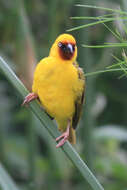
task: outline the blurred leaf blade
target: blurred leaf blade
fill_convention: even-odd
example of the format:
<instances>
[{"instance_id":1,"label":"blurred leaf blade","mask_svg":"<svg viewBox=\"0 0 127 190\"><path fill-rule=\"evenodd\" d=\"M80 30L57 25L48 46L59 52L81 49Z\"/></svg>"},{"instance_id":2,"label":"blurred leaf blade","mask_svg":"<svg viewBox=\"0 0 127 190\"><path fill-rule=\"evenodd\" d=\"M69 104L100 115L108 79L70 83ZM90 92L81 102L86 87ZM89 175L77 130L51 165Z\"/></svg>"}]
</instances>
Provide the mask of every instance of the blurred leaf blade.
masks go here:
<instances>
[{"instance_id":1,"label":"blurred leaf blade","mask_svg":"<svg viewBox=\"0 0 127 190\"><path fill-rule=\"evenodd\" d=\"M127 141L127 131L124 126L112 125L104 125L106 126L102 126L95 130L94 134L96 138L101 139L110 139L108 138L112 139L115 139L121 141Z\"/></svg>"},{"instance_id":2,"label":"blurred leaf blade","mask_svg":"<svg viewBox=\"0 0 127 190\"><path fill-rule=\"evenodd\" d=\"M0 185L2 188L2 190L12 190L10 189L15 190L19 190L19 189L16 185L11 178L2 165L1 163L0 166Z\"/></svg>"}]
</instances>

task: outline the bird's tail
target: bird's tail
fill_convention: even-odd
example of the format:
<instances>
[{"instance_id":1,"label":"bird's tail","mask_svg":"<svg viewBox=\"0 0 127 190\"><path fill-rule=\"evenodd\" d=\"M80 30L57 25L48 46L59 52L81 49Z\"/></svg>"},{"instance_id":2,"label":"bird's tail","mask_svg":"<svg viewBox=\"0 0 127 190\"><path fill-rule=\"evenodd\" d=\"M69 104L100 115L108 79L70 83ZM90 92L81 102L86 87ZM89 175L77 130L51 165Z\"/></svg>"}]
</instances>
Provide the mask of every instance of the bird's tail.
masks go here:
<instances>
[{"instance_id":1,"label":"bird's tail","mask_svg":"<svg viewBox=\"0 0 127 190\"><path fill-rule=\"evenodd\" d=\"M70 128L69 135L69 139L68 139L71 144L76 144L76 135L75 131L71 126Z\"/></svg>"}]
</instances>

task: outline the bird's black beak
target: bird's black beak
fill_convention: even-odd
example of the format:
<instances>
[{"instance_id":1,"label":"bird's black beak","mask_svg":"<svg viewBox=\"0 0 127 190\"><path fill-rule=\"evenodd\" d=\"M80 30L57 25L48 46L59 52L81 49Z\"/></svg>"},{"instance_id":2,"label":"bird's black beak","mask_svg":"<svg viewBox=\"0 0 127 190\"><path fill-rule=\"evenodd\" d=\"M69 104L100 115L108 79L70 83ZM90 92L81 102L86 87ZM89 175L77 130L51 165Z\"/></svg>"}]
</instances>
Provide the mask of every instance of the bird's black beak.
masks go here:
<instances>
[{"instance_id":1,"label":"bird's black beak","mask_svg":"<svg viewBox=\"0 0 127 190\"><path fill-rule=\"evenodd\" d=\"M71 54L73 54L75 49L73 45L69 43L68 45L67 43L67 52Z\"/></svg>"}]
</instances>

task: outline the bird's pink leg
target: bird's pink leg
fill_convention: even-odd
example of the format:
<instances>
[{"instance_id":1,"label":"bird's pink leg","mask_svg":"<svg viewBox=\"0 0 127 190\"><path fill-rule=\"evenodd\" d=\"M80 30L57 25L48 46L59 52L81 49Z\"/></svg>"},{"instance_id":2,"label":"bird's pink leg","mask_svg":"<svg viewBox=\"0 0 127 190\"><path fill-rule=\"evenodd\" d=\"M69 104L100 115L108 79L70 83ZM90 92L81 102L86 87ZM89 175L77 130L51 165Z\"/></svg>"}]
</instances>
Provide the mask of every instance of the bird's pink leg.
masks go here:
<instances>
[{"instance_id":1,"label":"bird's pink leg","mask_svg":"<svg viewBox=\"0 0 127 190\"><path fill-rule=\"evenodd\" d=\"M27 104L33 100L38 98L38 95L34 93L29 93L25 98L22 104L22 106L26 105Z\"/></svg>"},{"instance_id":2,"label":"bird's pink leg","mask_svg":"<svg viewBox=\"0 0 127 190\"><path fill-rule=\"evenodd\" d=\"M62 135L56 138L56 141L59 141L60 140L60 142L56 145L56 148L58 148L64 145L64 143L68 140L68 137L69 137L69 130L70 130L71 121L70 120L68 121L67 130ZM61 139L61 140L60 139Z\"/></svg>"}]
</instances>

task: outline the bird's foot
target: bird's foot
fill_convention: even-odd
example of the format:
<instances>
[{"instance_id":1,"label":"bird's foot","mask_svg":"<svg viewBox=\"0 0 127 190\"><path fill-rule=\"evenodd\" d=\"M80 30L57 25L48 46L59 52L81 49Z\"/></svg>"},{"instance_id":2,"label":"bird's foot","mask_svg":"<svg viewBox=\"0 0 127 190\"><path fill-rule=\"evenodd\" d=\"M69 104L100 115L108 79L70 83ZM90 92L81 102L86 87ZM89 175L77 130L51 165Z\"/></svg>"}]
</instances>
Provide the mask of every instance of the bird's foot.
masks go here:
<instances>
[{"instance_id":1,"label":"bird's foot","mask_svg":"<svg viewBox=\"0 0 127 190\"><path fill-rule=\"evenodd\" d=\"M68 140L69 134L67 131L65 132L62 135L56 138L56 141L59 141L60 140L60 142L56 145L56 148L58 148L64 145L64 143ZM60 139L61 139L61 140Z\"/></svg>"},{"instance_id":2,"label":"bird's foot","mask_svg":"<svg viewBox=\"0 0 127 190\"><path fill-rule=\"evenodd\" d=\"M60 140L60 142L56 145L56 148L58 148L64 145L64 143L68 140L69 137L69 129L70 129L70 120L68 121L67 130L63 134L56 138L56 141L59 141ZM61 139L61 140L60 139Z\"/></svg>"},{"instance_id":3,"label":"bird's foot","mask_svg":"<svg viewBox=\"0 0 127 190\"><path fill-rule=\"evenodd\" d=\"M34 93L29 93L25 98L22 104L22 106L29 104L29 102L31 102L33 100L38 98L38 95Z\"/></svg>"}]
</instances>

